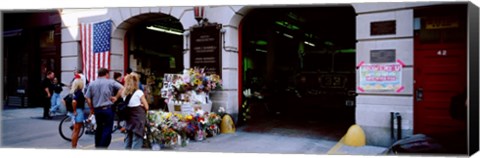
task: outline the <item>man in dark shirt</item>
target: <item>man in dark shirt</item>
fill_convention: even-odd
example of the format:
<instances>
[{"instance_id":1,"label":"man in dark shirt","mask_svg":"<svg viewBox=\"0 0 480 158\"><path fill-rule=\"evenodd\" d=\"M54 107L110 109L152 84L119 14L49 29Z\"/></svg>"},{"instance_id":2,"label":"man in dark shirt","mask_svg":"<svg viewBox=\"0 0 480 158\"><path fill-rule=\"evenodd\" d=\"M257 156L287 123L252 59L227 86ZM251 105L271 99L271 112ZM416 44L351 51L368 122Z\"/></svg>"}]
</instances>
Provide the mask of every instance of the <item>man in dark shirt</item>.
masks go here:
<instances>
[{"instance_id":1,"label":"man in dark shirt","mask_svg":"<svg viewBox=\"0 0 480 158\"><path fill-rule=\"evenodd\" d=\"M49 119L53 118L49 115L49 112L51 104L51 97L53 93L53 85L52 81L54 77L54 73L50 71L48 71L46 77L42 82L42 89L43 97L43 101L42 101L44 109L43 110L43 119Z\"/></svg>"}]
</instances>

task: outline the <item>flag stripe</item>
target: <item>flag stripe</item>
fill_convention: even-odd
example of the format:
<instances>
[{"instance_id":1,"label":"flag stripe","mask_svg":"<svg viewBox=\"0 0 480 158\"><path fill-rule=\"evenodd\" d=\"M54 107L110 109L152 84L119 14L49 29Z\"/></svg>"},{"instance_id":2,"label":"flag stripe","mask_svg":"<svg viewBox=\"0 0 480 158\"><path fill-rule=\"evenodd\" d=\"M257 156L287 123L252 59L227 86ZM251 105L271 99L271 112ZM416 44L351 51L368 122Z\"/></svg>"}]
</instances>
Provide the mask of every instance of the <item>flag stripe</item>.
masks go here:
<instances>
[{"instance_id":1,"label":"flag stripe","mask_svg":"<svg viewBox=\"0 0 480 158\"><path fill-rule=\"evenodd\" d=\"M86 51L85 51L87 58L87 68L88 72L87 75L89 80L91 80L90 76L91 70L91 63L92 57L90 51L89 45L89 41L88 39L90 38L89 29L89 25L87 24L86 23L85 28L86 26L85 31L86 36L85 41L86 41L85 48Z\"/></svg>"},{"instance_id":2,"label":"flag stripe","mask_svg":"<svg viewBox=\"0 0 480 158\"><path fill-rule=\"evenodd\" d=\"M111 51L108 51L108 57L107 55L108 62L107 66L108 64L108 68L110 71L111 67Z\"/></svg>"},{"instance_id":3,"label":"flag stripe","mask_svg":"<svg viewBox=\"0 0 480 158\"><path fill-rule=\"evenodd\" d=\"M92 65L95 60L94 56L93 55L91 43L92 39L91 41L92 36L91 31L92 33L91 29L91 25L89 23L88 28L88 35L89 37L87 39L88 43L87 48L88 51L86 52L91 56L90 61L89 70L90 68L90 73L89 77L91 81L95 80L92 78L94 70L92 66Z\"/></svg>"},{"instance_id":4,"label":"flag stripe","mask_svg":"<svg viewBox=\"0 0 480 158\"><path fill-rule=\"evenodd\" d=\"M82 39L86 36L83 34L83 31L80 31L80 38L82 53L82 70L85 70L85 51L84 53L85 49L83 47L83 42L81 41L85 41ZM83 29L83 25L80 25L80 29Z\"/></svg>"},{"instance_id":5,"label":"flag stripe","mask_svg":"<svg viewBox=\"0 0 480 158\"><path fill-rule=\"evenodd\" d=\"M83 68L84 74L88 74L89 70L88 72L88 65L89 65L88 63L89 59L88 61L88 56L86 52L86 39L87 37L85 29L86 29L86 25L84 24L80 25L82 26L81 32L82 36L83 36L81 40L82 46L82 50L84 63Z\"/></svg>"},{"instance_id":6,"label":"flag stripe","mask_svg":"<svg viewBox=\"0 0 480 158\"><path fill-rule=\"evenodd\" d=\"M80 28L81 29L80 33L81 41L80 40L81 44L82 60L82 70L85 71L87 70L85 68L86 64L86 58L84 46L84 40L85 42L84 37L85 39L84 31L82 31L84 29L84 25L82 24L81 23Z\"/></svg>"}]
</instances>

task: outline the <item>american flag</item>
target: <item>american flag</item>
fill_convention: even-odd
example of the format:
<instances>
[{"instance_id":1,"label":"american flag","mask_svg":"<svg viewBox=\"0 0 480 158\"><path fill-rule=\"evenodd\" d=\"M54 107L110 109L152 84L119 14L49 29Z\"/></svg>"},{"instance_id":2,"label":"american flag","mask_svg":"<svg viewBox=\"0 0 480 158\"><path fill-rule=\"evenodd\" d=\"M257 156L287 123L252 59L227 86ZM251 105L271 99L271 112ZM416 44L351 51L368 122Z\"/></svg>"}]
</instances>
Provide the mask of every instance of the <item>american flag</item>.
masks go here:
<instances>
[{"instance_id":1,"label":"american flag","mask_svg":"<svg viewBox=\"0 0 480 158\"><path fill-rule=\"evenodd\" d=\"M89 81L92 81L96 79L98 74L97 72L99 68L103 67L104 68L110 69L110 58L111 50L110 52L111 46L110 42L111 32L111 20L104 21L95 23L87 23L81 24L80 29L81 38L82 58L84 74Z\"/></svg>"}]
</instances>

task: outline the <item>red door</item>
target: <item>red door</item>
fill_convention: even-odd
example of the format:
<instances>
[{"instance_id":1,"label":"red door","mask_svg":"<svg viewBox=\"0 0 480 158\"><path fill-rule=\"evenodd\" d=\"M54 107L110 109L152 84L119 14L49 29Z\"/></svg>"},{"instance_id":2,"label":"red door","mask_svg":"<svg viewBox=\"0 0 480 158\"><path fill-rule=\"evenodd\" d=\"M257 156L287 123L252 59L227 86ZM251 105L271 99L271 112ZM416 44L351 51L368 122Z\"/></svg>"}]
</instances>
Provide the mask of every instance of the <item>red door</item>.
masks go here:
<instances>
[{"instance_id":1,"label":"red door","mask_svg":"<svg viewBox=\"0 0 480 158\"><path fill-rule=\"evenodd\" d=\"M456 119L452 116L450 107L455 96L466 93L467 83L467 75L466 22L466 7L462 6L447 6L442 8L434 8L422 10L416 10L415 15L416 19L420 19L420 28L415 29L414 44L414 87L415 91L414 98L414 133L422 133L431 136L437 136L444 137L460 131L465 131L466 127L466 120ZM449 12L444 11L447 7ZM465 106L465 103L459 106ZM460 104L455 102L457 106ZM462 114L466 115L466 111Z\"/></svg>"},{"instance_id":2,"label":"red door","mask_svg":"<svg viewBox=\"0 0 480 158\"><path fill-rule=\"evenodd\" d=\"M461 130L465 128L465 122L459 120L453 119L450 113L450 106L453 97L460 94L466 90L467 76L467 66L466 53L465 49L456 48L444 49L440 46L436 49L415 50L415 60L414 73L415 82L414 86L415 90L414 111L414 132L433 135L440 134L444 134Z\"/></svg>"}]
</instances>

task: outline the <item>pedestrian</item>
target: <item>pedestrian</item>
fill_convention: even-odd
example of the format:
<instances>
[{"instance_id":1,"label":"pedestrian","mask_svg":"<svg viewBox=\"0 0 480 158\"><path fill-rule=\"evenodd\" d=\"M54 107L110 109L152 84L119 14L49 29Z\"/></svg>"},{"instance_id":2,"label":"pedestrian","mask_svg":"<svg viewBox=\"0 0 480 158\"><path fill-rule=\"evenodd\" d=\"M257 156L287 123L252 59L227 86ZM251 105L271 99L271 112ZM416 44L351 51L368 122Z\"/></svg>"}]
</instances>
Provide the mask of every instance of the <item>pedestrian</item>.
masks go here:
<instances>
[{"instance_id":1,"label":"pedestrian","mask_svg":"<svg viewBox=\"0 0 480 158\"><path fill-rule=\"evenodd\" d=\"M126 72L126 74L121 80L120 82L122 83L126 82L125 81L126 76L131 75L129 74L133 74L137 75L141 80L141 76L140 73L136 72L133 72L131 68L128 68ZM138 82L139 86L139 90L140 88L143 92L144 90L144 88L141 82L140 83L140 79Z\"/></svg>"},{"instance_id":2,"label":"pedestrian","mask_svg":"<svg viewBox=\"0 0 480 158\"><path fill-rule=\"evenodd\" d=\"M122 77L121 73L117 72L114 72L114 77L115 81L118 81L116 82L121 83L122 79Z\"/></svg>"},{"instance_id":3,"label":"pedestrian","mask_svg":"<svg viewBox=\"0 0 480 158\"><path fill-rule=\"evenodd\" d=\"M107 148L110 144L112 136L112 132L114 121L114 112L112 108L113 103L120 97L124 89L122 85L114 80L110 79L109 70L105 68L100 68L98 71L98 77L96 80L91 82L87 89L86 98L88 105L90 109L90 115L95 115L97 126L95 132L95 148ZM116 95L113 95L113 89L119 89Z\"/></svg>"},{"instance_id":4,"label":"pedestrian","mask_svg":"<svg viewBox=\"0 0 480 158\"><path fill-rule=\"evenodd\" d=\"M84 91L82 92L86 93L86 90L89 84L89 81L88 81L83 73L82 69L78 69L74 70L74 77L71 82L72 84L74 80L79 76L82 80L84 84Z\"/></svg>"},{"instance_id":5,"label":"pedestrian","mask_svg":"<svg viewBox=\"0 0 480 158\"><path fill-rule=\"evenodd\" d=\"M73 114L74 126L72 134L72 148L76 148L77 147L78 137L81 129L83 125L83 121L85 120L85 111L84 113L85 107L85 97L83 92L84 86L84 84L81 78L77 75L78 77L73 81L72 86L70 92L73 96L72 104Z\"/></svg>"},{"instance_id":6,"label":"pedestrian","mask_svg":"<svg viewBox=\"0 0 480 158\"><path fill-rule=\"evenodd\" d=\"M143 142L143 138L145 130L144 129L146 121L146 114L148 110L149 106L142 90L139 89L138 85L139 77L136 75L132 74L125 77L125 83L124 85L125 89L122 96L125 101L128 101L127 97L130 98L128 105L129 110L128 115L126 122L126 130L127 132L125 138L124 144L126 149L141 149Z\"/></svg>"},{"instance_id":7,"label":"pedestrian","mask_svg":"<svg viewBox=\"0 0 480 158\"><path fill-rule=\"evenodd\" d=\"M52 81L54 77L54 72L50 71L48 71L46 77L42 82L42 89L43 97L42 101L43 105L43 119L52 119L52 115L51 117L49 113L50 110L52 93L53 93L53 89L52 85L53 85Z\"/></svg>"},{"instance_id":8,"label":"pedestrian","mask_svg":"<svg viewBox=\"0 0 480 158\"><path fill-rule=\"evenodd\" d=\"M119 129L123 134L126 131L124 127L121 126L121 122L126 120L122 120L118 115L115 115L115 120L117 120L117 125L116 129ZM123 79L122 74L118 72L114 72L114 77L115 81L116 81L121 84L123 85L122 81ZM116 104L116 106L120 104L123 100L121 98L117 100L114 104L115 106ZM119 90L115 89L113 94L116 94L118 91ZM117 107L116 109L115 107L115 113L119 112L118 111Z\"/></svg>"},{"instance_id":9,"label":"pedestrian","mask_svg":"<svg viewBox=\"0 0 480 158\"><path fill-rule=\"evenodd\" d=\"M60 106L61 105L60 94L63 90L63 87L66 86L66 85L58 81L58 78L55 77L53 80L52 89L53 87L53 95L51 97L51 101L50 116L52 116L56 113Z\"/></svg>"}]
</instances>

